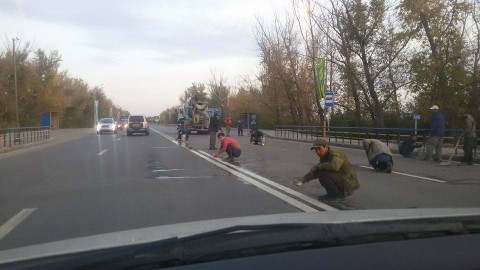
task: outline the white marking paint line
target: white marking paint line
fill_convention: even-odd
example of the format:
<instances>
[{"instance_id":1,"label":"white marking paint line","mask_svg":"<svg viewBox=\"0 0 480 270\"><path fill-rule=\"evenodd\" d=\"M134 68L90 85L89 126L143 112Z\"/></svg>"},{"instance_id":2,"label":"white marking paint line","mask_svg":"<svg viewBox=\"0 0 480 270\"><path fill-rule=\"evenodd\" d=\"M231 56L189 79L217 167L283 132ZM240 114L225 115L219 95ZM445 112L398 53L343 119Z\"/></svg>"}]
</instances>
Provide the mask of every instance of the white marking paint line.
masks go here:
<instances>
[{"instance_id":1,"label":"white marking paint line","mask_svg":"<svg viewBox=\"0 0 480 270\"><path fill-rule=\"evenodd\" d=\"M116 141L120 141L121 139L122 138L117 138Z\"/></svg>"},{"instance_id":2,"label":"white marking paint line","mask_svg":"<svg viewBox=\"0 0 480 270\"><path fill-rule=\"evenodd\" d=\"M220 161L224 164L229 167L233 167L237 170L242 172L243 173L253 177L276 188L305 201L309 203L327 211L334 211L339 210L326 204L325 204L318 201L301 193L279 184L262 176L259 175L242 168L238 167L226 162ZM205 155L209 155L208 154L202 151L198 151Z\"/></svg>"},{"instance_id":3,"label":"white marking paint line","mask_svg":"<svg viewBox=\"0 0 480 270\"><path fill-rule=\"evenodd\" d=\"M184 179L193 178L197 179L200 178L204 178L206 177L201 177L185 176L159 176L154 178L159 179Z\"/></svg>"},{"instance_id":4,"label":"white marking paint line","mask_svg":"<svg viewBox=\"0 0 480 270\"><path fill-rule=\"evenodd\" d=\"M108 149L103 149L105 150L100 151L97 155L101 156L102 155L108 151Z\"/></svg>"},{"instance_id":5,"label":"white marking paint line","mask_svg":"<svg viewBox=\"0 0 480 270\"><path fill-rule=\"evenodd\" d=\"M159 149L174 148L179 148L176 146L170 146L166 147L151 147L155 149Z\"/></svg>"},{"instance_id":6,"label":"white marking paint line","mask_svg":"<svg viewBox=\"0 0 480 270\"><path fill-rule=\"evenodd\" d=\"M259 182L241 173L231 169L224 165L208 157L206 157L202 154L194 151L190 151L194 154L215 165L223 169L249 183L255 186L288 203L300 209L305 212L317 212L319 211L301 202L278 191Z\"/></svg>"},{"instance_id":7,"label":"white marking paint line","mask_svg":"<svg viewBox=\"0 0 480 270\"><path fill-rule=\"evenodd\" d=\"M420 179L425 180L441 183L446 183L447 181L440 180L427 177L425 177L409 174L397 172L392 172L392 174L396 174L406 176ZM360 165L357 166L364 168L371 169L373 170L373 168L371 167Z\"/></svg>"},{"instance_id":8,"label":"white marking paint line","mask_svg":"<svg viewBox=\"0 0 480 270\"><path fill-rule=\"evenodd\" d=\"M156 170L152 170L152 172L163 172L174 171L178 171L189 170L187 169L160 169Z\"/></svg>"},{"instance_id":9,"label":"white marking paint line","mask_svg":"<svg viewBox=\"0 0 480 270\"><path fill-rule=\"evenodd\" d=\"M31 214L37 209L35 208L27 208L22 210L5 223L0 227L0 239L2 239Z\"/></svg>"},{"instance_id":10,"label":"white marking paint line","mask_svg":"<svg viewBox=\"0 0 480 270\"><path fill-rule=\"evenodd\" d=\"M327 211L336 211L337 209L313 199L307 196L276 183L268 179L255 174L246 170L230 164L231 163L222 162L211 158L208 153L201 151L196 151L186 148L194 154L211 163L235 175L241 179L253 185L290 204L300 209L305 212L318 212L318 210L303 203L279 191L259 182L259 180L269 184L279 189L316 206ZM169 136L155 130L154 131L168 139ZM249 177L244 174L248 174L258 179L258 180ZM177 142L171 139L172 143L178 144Z\"/></svg>"}]
</instances>

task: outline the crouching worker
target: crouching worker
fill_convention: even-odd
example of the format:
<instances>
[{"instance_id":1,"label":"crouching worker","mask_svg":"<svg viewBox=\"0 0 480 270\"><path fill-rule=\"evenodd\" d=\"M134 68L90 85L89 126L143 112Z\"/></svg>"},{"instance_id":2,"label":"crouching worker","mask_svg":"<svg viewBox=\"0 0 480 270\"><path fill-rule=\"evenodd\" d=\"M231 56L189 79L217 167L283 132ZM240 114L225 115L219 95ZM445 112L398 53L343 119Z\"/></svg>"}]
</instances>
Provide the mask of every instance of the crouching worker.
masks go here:
<instances>
[{"instance_id":1,"label":"crouching worker","mask_svg":"<svg viewBox=\"0 0 480 270\"><path fill-rule=\"evenodd\" d=\"M263 136L264 138L264 133L259 130L255 129L251 129L253 130L250 130L251 137L250 138L250 143L255 143L253 144L257 145L262 142Z\"/></svg>"},{"instance_id":2,"label":"crouching worker","mask_svg":"<svg viewBox=\"0 0 480 270\"><path fill-rule=\"evenodd\" d=\"M235 157L239 157L241 155L241 151L239 143L234 139L230 137L226 137L224 133L218 133L218 138L221 142L220 149L216 152L212 153L213 157L218 157L221 153L226 152L228 156L225 160L225 161L229 162L233 162Z\"/></svg>"},{"instance_id":3,"label":"crouching worker","mask_svg":"<svg viewBox=\"0 0 480 270\"><path fill-rule=\"evenodd\" d=\"M318 178L320 183L325 189L327 193L326 195L319 197L319 199L328 199L339 198L351 195L354 190L358 189L359 185L356 173L354 169L345 154L342 153L329 147L326 139L317 139L311 148L320 158L320 162L311 168L309 172L302 177L294 180L295 185L300 186L314 179Z\"/></svg>"},{"instance_id":4,"label":"crouching worker","mask_svg":"<svg viewBox=\"0 0 480 270\"><path fill-rule=\"evenodd\" d=\"M421 143L416 142L417 138L417 135L415 134L411 134L409 138L402 142L399 147L399 152L402 156L407 157L411 157L413 152L415 148L418 148L423 146L423 144Z\"/></svg>"},{"instance_id":5,"label":"crouching worker","mask_svg":"<svg viewBox=\"0 0 480 270\"><path fill-rule=\"evenodd\" d=\"M384 171L388 173L391 173L393 166L393 156L388 146L384 143L376 139L365 139L363 142L363 147L366 152L369 163L377 171Z\"/></svg>"}]
</instances>

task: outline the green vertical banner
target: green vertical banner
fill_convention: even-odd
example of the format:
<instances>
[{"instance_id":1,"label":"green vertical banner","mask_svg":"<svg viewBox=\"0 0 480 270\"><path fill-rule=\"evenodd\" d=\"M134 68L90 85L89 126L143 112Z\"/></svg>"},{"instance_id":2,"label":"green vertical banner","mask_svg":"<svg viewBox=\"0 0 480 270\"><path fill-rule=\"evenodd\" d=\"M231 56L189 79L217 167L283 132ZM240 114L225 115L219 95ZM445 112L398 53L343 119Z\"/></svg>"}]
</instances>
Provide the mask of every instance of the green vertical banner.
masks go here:
<instances>
[{"instance_id":1,"label":"green vertical banner","mask_svg":"<svg viewBox=\"0 0 480 270\"><path fill-rule=\"evenodd\" d=\"M318 83L318 87L319 99L322 99L324 96L324 92L325 76L326 62L324 58L318 58L316 62L317 79Z\"/></svg>"}]
</instances>

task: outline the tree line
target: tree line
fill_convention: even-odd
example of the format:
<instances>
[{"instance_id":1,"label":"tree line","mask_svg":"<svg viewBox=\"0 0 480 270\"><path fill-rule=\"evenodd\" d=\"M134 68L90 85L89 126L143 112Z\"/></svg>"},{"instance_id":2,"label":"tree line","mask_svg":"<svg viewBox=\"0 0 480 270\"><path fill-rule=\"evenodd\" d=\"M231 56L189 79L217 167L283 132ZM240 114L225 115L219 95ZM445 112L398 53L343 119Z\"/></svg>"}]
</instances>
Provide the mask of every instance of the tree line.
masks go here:
<instances>
[{"instance_id":1,"label":"tree line","mask_svg":"<svg viewBox=\"0 0 480 270\"><path fill-rule=\"evenodd\" d=\"M58 112L61 128L84 127L92 127L94 119L94 97L99 101L98 111L99 117L108 117L111 107L114 117L118 114L128 114L128 112L120 107L113 104L112 100L107 97L100 86L91 87L81 79L70 76L67 71L59 71L62 58L58 51L46 52L42 49L34 49L30 42L19 41L15 49L15 54L17 74L17 87L19 127L39 126L41 114L49 112ZM0 128L11 128L16 127L16 115L15 86L13 54L13 45L8 38L7 46L0 53Z\"/></svg>"},{"instance_id":2,"label":"tree line","mask_svg":"<svg viewBox=\"0 0 480 270\"><path fill-rule=\"evenodd\" d=\"M422 115L421 124L428 125L429 108L435 104L445 116L448 128L456 125L456 113L459 108L464 108L478 120L480 108L480 27L479 0L293 0L290 9L281 16L276 13L274 21L266 23L258 18L252 31L259 53L259 72L234 86L229 86L224 78L213 75L207 85L196 83L187 89L187 93L197 86L206 87L213 106L218 106L234 118L242 112L256 112L259 124L269 128L275 125L322 125L325 115L325 107L320 101L323 95L318 92L318 81L315 64L318 58L324 58L327 64L325 91L333 91L335 98L335 106L331 113L332 124L341 126L412 127L414 113ZM163 122L167 121L164 115L172 115L176 106L162 112Z\"/></svg>"}]
</instances>

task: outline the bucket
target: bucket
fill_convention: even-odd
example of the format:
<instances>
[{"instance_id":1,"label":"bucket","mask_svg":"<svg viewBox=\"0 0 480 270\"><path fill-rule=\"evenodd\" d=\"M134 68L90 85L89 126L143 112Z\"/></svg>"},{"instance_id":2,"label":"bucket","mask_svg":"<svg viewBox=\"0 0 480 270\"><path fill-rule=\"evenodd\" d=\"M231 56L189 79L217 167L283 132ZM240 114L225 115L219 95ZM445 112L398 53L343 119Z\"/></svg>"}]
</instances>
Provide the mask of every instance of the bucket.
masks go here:
<instances>
[{"instance_id":1,"label":"bucket","mask_svg":"<svg viewBox=\"0 0 480 270\"><path fill-rule=\"evenodd\" d=\"M262 146L266 145L266 138L264 137L262 137L261 142Z\"/></svg>"},{"instance_id":2,"label":"bucket","mask_svg":"<svg viewBox=\"0 0 480 270\"><path fill-rule=\"evenodd\" d=\"M186 134L181 134L181 141L185 142L186 140Z\"/></svg>"}]
</instances>

